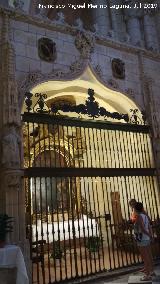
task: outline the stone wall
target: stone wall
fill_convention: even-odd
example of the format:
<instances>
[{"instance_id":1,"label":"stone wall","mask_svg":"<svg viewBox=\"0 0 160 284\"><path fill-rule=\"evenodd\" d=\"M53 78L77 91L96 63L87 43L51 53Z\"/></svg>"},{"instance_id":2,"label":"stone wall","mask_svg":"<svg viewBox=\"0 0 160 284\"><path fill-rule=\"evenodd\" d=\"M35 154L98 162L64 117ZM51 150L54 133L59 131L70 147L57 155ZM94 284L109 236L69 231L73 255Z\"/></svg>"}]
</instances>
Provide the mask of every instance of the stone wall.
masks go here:
<instances>
[{"instance_id":1,"label":"stone wall","mask_svg":"<svg viewBox=\"0 0 160 284\"><path fill-rule=\"evenodd\" d=\"M85 56L82 51L83 48L77 48L75 42L78 32L75 28L67 27L63 25L52 24L38 19L37 20L30 17L16 17L11 16L10 29L11 41L14 47L16 56L15 60L16 68L16 74L17 82L24 80L27 74L33 73L38 71L42 74L52 74L56 69L66 73L70 71L70 67L76 62L88 62L92 67L100 80L106 85L125 94L135 101L141 109L145 109L145 102L147 98L144 98L145 93L144 88L145 81L152 80L152 91L155 102L159 97L159 84L160 55L150 51L148 52L142 48L136 48L128 44L124 44L110 40L101 39L89 32L84 32L94 37L94 48L89 51L89 56ZM57 56L55 61L50 63L40 59L38 55L38 39L43 37L46 37L52 40L56 45ZM125 65L125 79L120 79L114 78L112 72L112 59L114 58L121 59ZM83 42L84 46L87 42Z\"/></svg>"},{"instance_id":2,"label":"stone wall","mask_svg":"<svg viewBox=\"0 0 160 284\"><path fill-rule=\"evenodd\" d=\"M12 20L11 23L12 41L14 45L16 54L16 69L17 77L20 78L26 73L36 71L34 70L39 70L43 73L49 73L56 69L66 70L66 68L80 55L74 44L74 38L68 34L63 34L57 31L51 31L43 28L37 27L31 24L25 23L20 23L22 22ZM57 58L54 63L50 63L40 60L38 53L38 38L46 37L52 39L56 44L57 54Z\"/></svg>"},{"instance_id":3,"label":"stone wall","mask_svg":"<svg viewBox=\"0 0 160 284\"><path fill-rule=\"evenodd\" d=\"M111 88L123 93L136 102L136 103L141 109L145 109L152 99L152 106L148 112L154 112L154 116L159 116L156 103L159 99L159 86L160 56L154 52L148 51L142 48L136 48L128 44L123 44L119 42L114 42L110 40L100 39L88 32L83 32L94 38L93 49L89 48L91 43L87 45L83 37L81 38L83 47L77 47L75 43L77 36L77 30L59 25L43 24L39 19L33 23L30 17L27 21L12 18L10 23L11 31L11 40L15 50L16 58L16 74L17 82L20 82L25 79L28 74L39 71L40 73L45 75L54 73L56 69L61 71L60 72L70 73L70 68L76 62L86 62L91 65L97 76L103 83ZM38 39L42 37L46 37L54 41L56 45L57 56L55 61L51 63L46 62L40 59L38 55ZM125 65L125 79L120 79L114 78L112 70L112 58L117 58L123 61ZM149 96L145 94L145 84L152 81L150 87ZM151 123L155 124L155 119L148 118ZM77 68L81 69L79 64ZM82 69L80 73L84 73Z\"/></svg>"},{"instance_id":4,"label":"stone wall","mask_svg":"<svg viewBox=\"0 0 160 284\"><path fill-rule=\"evenodd\" d=\"M62 32L39 27L28 23L12 20L11 23L11 30L12 42L15 49L16 59L16 76L18 81L24 79L25 75L38 70L43 74L48 74L58 69L64 72L69 71L71 64L81 59L81 55L75 45L75 40L76 36L74 35ZM97 70L101 71L101 79L109 86L125 93L130 93L132 100L136 95L136 100L138 105L142 106L143 100L141 94L141 88L139 64L138 54L137 50L129 47L125 48L125 45L115 44L110 41L97 42L95 44L94 51L91 55L89 61L95 71ZM38 38L45 37L52 39L56 43L57 57L53 63L46 62L40 59L38 55ZM123 80L113 78L112 71L112 67L111 63L113 58L120 58L125 64L125 79ZM154 60L152 60L152 65L154 65Z\"/></svg>"}]
</instances>

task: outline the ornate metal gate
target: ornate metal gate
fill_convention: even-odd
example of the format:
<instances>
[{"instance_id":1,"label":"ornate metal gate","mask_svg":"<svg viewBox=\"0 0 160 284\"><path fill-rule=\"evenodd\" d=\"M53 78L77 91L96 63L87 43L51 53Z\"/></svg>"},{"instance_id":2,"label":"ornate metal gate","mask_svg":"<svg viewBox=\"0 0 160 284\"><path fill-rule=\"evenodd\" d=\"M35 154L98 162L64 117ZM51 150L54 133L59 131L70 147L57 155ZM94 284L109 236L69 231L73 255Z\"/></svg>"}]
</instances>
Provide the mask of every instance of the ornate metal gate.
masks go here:
<instances>
[{"instance_id":1,"label":"ornate metal gate","mask_svg":"<svg viewBox=\"0 0 160 284\"><path fill-rule=\"evenodd\" d=\"M128 222L130 214L128 204L129 199L134 198L142 202L154 222L159 219L159 197L153 156L149 133L149 126L140 124L136 111L132 111L131 117L125 114L110 113L98 105L94 98L94 92L89 89L89 97L85 105L72 106L66 105L54 105L49 109L44 101L45 96L37 94L37 103L32 107L32 94L26 94L26 102L27 110L23 115L23 119L25 174L26 204L26 213L27 235L30 241L33 266L33 283L55 283L61 281L85 276L99 272L131 265L140 261L138 252L132 237L132 228ZM58 109L68 112L73 111L83 114L89 114L92 118L99 117L108 117L122 120L122 123L94 120L88 120L55 115Z\"/></svg>"}]
</instances>

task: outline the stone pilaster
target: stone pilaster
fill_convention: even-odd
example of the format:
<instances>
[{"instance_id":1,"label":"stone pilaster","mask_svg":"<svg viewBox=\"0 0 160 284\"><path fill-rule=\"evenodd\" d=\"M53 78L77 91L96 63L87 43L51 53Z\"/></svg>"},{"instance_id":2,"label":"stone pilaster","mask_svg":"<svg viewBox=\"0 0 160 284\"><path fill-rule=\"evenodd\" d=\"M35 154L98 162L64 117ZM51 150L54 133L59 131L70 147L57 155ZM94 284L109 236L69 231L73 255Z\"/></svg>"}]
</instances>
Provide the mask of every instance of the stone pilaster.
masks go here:
<instances>
[{"instance_id":1,"label":"stone pilaster","mask_svg":"<svg viewBox=\"0 0 160 284\"><path fill-rule=\"evenodd\" d=\"M141 14L141 10L133 9L126 9L125 11L127 26L127 32L129 36L130 40L130 43L136 46L143 46L142 36L140 24L140 19L142 15Z\"/></svg>"},{"instance_id":2,"label":"stone pilaster","mask_svg":"<svg viewBox=\"0 0 160 284\"><path fill-rule=\"evenodd\" d=\"M36 13L37 7L37 0L33 0L30 2L29 13L33 15ZM39 4L41 4L41 1L39 1Z\"/></svg>"},{"instance_id":3,"label":"stone pilaster","mask_svg":"<svg viewBox=\"0 0 160 284\"><path fill-rule=\"evenodd\" d=\"M4 171L1 169L9 170L10 168L20 170L20 164L20 152L13 152L19 147L16 140L16 132L15 127L20 125L20 112L18 103L18 99L17 84L15 78L15 64L14 59L15 61L14 55L15 56L13 47L10 42L9 21L9 17L7 13L4 13L3 18L4 16L3 24L1 46L1 51L3 56L1 59L1 83L0 106L0 117L1 115L0 124L1 144L0 167L0 171ZM7 200L5 197L6 185L4 181L1 181L1 193L4 199L5 200L1 200L2 207L5 211L7 207ZM19 161L17 164L15 159L18 159ZM1 179L3 178L3 174L1 174ZM16 220L17 223L20 220ZM13 163L11 167L12 161Z\"/></svg>"},{"instance_id":4,"label":"stone pilaster","mask_svg":"<svg viewBox=\"0 0 160 284\"><path fill-rule=\"evenodd\" d=\"M158 5L158 7L155 12L155 19L156 27L157 35L159 42L159 48L160 46L160 32L159 34L160 28L160 0L156 1L156 2Z\"/></svg>"},{"instance_id":5,"label":"stone pilaster","mask_svg":"<svg viewBox=\"0 0 160 284\"><path fill-rule=\"evenodd\" d=\"M98 5L98 7L94 9L93 10L93 14L94 22L97 26L97 31L100 36L106 37L111 28L111 26L109 14L109 8L107 6L107 1L105 0L97 1L99 0L94 0L93 3L93 5ZM102 5L101 7L99 6ZM102 7L103 5L103 9Z\"/></svg>"},{"instance_id":6,"label":"stone pilaster","mask_svg":"<svg viewBox=\"0 0 160 284\"><path fill-rule=\"evenodd\" d=\"M114 8L110 8L110 12L111 22L112 35L114 39L120 41L124 41L126 37L125 38L126 30L125 24L124 20L123 9L119 8L119 9ZM117 3L117 0L109 0L111 1L107 1L110 3L110 7L111 7L118 4L120 7L123 3L124 4L122 0L119 0Z\"/></svg>"},{"instance_id":7,"label":"stone pilaster","mask_svg":"<svg viewBox=\"0 0 160 284\"><path fill-rule=\"evenodd\" d=\"M24 192L22 189L23 175L23 171L19 170L10 169L3 169L1 173L1 182L3 186L5 189L4 193L5 203L6 204L5 209L6 214L13 217L14 221L14 229L9 238L11 243L18 243L23 240L25 239L25 224L24 209L25 199Z\"/></svg>"},{"instance_id":8,"label":"stone pilaster","mask_svg":"<svg viewBox=\"0 0 160 284\"><path fill-rule=\"evenodd\" d=\"M146 111L148 115L148 119L149 123L152 127L152 136L155 138L160 138L160 127L159 123L160 119L160 111L159 113L160 104L159 100L156 100L154 95L152 89L153 80L152 79L145 76L144 79L143 85L144 93L144 102Z\"/></svg>"},{"instance_id":9,"label":"stone pilaster","mask_svg":"<svg viewBox=\"0 0 160 284\"><path fill-rule=\"evenodd\" d=\"M1 127L6 124L15 123L16 125L20 125L20 111L18 103L18 94L17 85L15 77L15 52L10 40L10 29L9 16L6 14L4 14L3 28L2 31L1 49L1 53L3 56L1 62L1 116Z\"/></svg>"},{"instance_id":10,"label":"stone pilaster","mask_svg":"<svg viewBox=\"0 0 160 284\"><path fill-rule=\"evenodd\" d=\"M10 18L5 10L3 13L3 22L2 33L0 42L1 58L0 62L1 74L0 111L0 212L6 213L10 216L14 218L14 229L9 237L9 241L17 244L21 246L23 250L24 257L28 267L30 267L29 248L25 235L26 231L25 226L25 196L23 184L22 149L22 137L20 127L21 127L20 110L18 96L18 89L15 74L15 53L10 38Z\"/></svg>"},{"instance_id":11,"label":"stone pilaster","mask_svg":"<svg viewBox=\"0 0 160 284\"><path fill-rule=\"evenodd\" d=\"M153 15L146 10L144 13L144 19L143 17L144 25L144 33L146 48L152 51L157 51L159 50L159 46L157 34L155 22L154 13Z\"/></svg>"},{"instance_id":12,"label":"stone pilaster","mask_svg":"<svg viewBox=\"0 0 160 284\"><path fill-rule=\"evenodd\" d=\"M159 100L156 100L152 91L152 83L153 83L151 78L148 78L144 77L144 82L143 86L144 92L144 99L145 109L147 114L147 118L152 130L151 134L153 150L154 157L155 161L155 165L157 170L159 186L160 188L160 127L159 123L160 119L160 114L159 110L160 108L160 104Z\"/></svg>"}]
</instances>

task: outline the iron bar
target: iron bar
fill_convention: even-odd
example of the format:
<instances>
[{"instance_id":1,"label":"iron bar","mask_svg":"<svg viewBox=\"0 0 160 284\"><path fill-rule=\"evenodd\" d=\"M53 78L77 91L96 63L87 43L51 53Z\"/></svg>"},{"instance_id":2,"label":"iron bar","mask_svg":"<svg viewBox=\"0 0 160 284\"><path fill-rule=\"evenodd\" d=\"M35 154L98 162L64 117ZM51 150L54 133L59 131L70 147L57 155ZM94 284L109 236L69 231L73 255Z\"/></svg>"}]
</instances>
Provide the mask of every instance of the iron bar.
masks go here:
<instances>
[{"instance_id":1,"label":"iron bar","mask_svg":"<svg viewBox=\"0 0 160 284\"><path fill-rule=\"evenodd\" d=\"M112 168L107 168L109 169L103 168L81 168L81 169L69 167L70 168L58 168L60 167L54 168L37 167L35 168L29 168L24 170L24 176L29 177L37 177L41 176L46 177L52 177L53 175L53 169L54 171L54 176L57 177L62 177L60 176L69 177L67 176L74 177L83 177L87 176L94 177L98 176L100 177L104 177L125 176L155 176L155 169L153 168L125 168L118 169Z\"/></svg>"},{"instance_id":2,"label":"iron bar","mask_svg":"<svg viewBox=\"0 0 160 284\"><path fill-rule=\"evenodd\" d=\"M47 114L31 113L24 113L22 116L22 121L26 122L35 123L42 123L54 125L72 126L79 127L89 128L102 129L114 130L116 129L122 131L128 131L140 133L149 133L150 129L148 125L141 125L125 123L116 123L105 121L95 120L88 120L75 118L71 118L59 116L52 116Z\"/></svg>"}]
</instances>

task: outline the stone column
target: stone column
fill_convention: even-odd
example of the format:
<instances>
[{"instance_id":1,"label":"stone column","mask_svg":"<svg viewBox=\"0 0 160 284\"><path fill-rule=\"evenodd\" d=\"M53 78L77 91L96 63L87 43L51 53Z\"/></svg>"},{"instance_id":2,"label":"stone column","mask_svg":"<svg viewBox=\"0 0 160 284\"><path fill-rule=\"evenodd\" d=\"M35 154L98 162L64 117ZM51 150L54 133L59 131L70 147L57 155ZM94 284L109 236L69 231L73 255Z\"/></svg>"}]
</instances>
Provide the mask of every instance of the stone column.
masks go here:
<instances>
[{"instance_id":1,"label":"stone column","mask_svg":"<svg viewBox=\"0 0 160 284\"><path fill-rule=\"evenodd\" d=\"M1 208L1 212L4 213L8 214L9 216L13 217L13 232L8 234L7 238L7 242L12 244L16 244L21 247L23 254L27 270L28 276L31 282L32 276L32 272L30 256L30 247L29 240L26 239L25 216L24 212L25 196L23 185L23 170L2 168L0 175L1 187L1 191L3 194L3 207Z\"/></svg>"},{"instance_id":2,"label":"stone column","mask_svg":"<svg viewBox=\"0 0 160 284\"><path fill-rule=\"evenodd\" d=\"M25 195L22 178L23 176L23 169L22 144L23 142L21 132L21 119L20 115L21 111L19 105L18 91L15 73L15 55L14 48L10 39L10 17L4 9L3 16L3 21L0 50L3 56L0 60L1 64L1 83L0 106L0 199L0 212L5 213L14 218L13 231L10 236L10 240L11 242L21 246L27 266L30 267L29 249L29 245L25 235Z\"/></svg>"},{"instance_id":3,"label":"stone column","mask_svg":"<svg viewBox=\"0 0 160 284\"><path fill-rule=\"evenodd\" d=\"M119 8L121 9L110 8L111 26L112 32L112 36L117 40L124 41L126 32L125 21L124 23L123 9ZM118 4L119 5L124 4L122 0L119 0L117 4L117 0L110 0L110 7L111 7Z\"/></svg>"},{"instance_id":4,"label":"stone column","mask_svg":"<svg viewBox=\"0 0 160 284\"><path fill-rule=\"evenodd\" d=\"M109 13L109 8L107 6L107 1L105 0L97 1L99 0L94 0L93 3L93 5L97 5L98 7L93 9L93 13L94 23L95 23L97 27L97 31L101 36L106 37L111 28ZM104 8L100 8L100 5L103 5Z\"/></svg>"},{"instance_id":5,"label":"stone column","mask_svg":"<svg viewBox=\"0 0 160 284\"><path fill-rule=\"evenodd\" d=\"M23 206L25 201L24 191L22 189L22 185L23 179L22 181L23 176L23 172L19 170L9 169L11 170L5 169L3 169L1 173L1 181L5 189L4 193L5 203L5 213L9 215L10 216L12 216L14 221L13 226L14 227L13 232L9 237L9 241L12 243L18 243L25 239L25 217L23 212L24 210ZM17 223L16 220L20 220Z\"/></svg>"},{"instance_id":6,"label":"stone column","mask_svg":"<svg viewBox=\"0 0 160 284\"><path fill-rule=\"evenodd\" d=\"M144 103L146 111L146 112L148 115L147 119L149 120L149 124L152 126L152 132L154 137L157 138L159 137L160 139L160 123L159 125L160 118L160 114L159 110L160 106L160 103L157 97L157 101L153 93L152 89L153 79L149 77L145 76L144 77L144 81L143 85L144 93Z\"/></svg>"},{"instance_id":7,"label":"stone column","mask_svg":"<svg viewBox=\"0 0 160 284\"><path fill-rule=\"evenodd\" d=\"M158 38L155 23L154 15L153 15L148 11L146 10L144 13L144 19L143 17L144 25L144 33L146 48L152 51L158 51L159 49Z\"/></svg>"},{"instance_id":8,"label":"stone column","mask_svg":"<svg viewBox=\"0 0 160 284\"><path fill-rule=\"evenodd\" d=\"M160 10L156 15L155 19L156 21L156 26L157 34L159 42L159 47L160 45L160 32L159 34L160 28Z\"/></svg>"},{"instance_id":9,"label":"stone column","mask_svg":"<svg viewBox=\"0 0 160 284\"><path fill-rule=\"evenodd\" d=\"M151 128L151 137L152 141L154 158L158 181L159 189L160 187L160 122L160 111L159 113L160 104L159 99L155 97L155 96L152 89L153 80L151 78L145 77L142 79L144 80L143 85L144 99L145 111L147 115L147 119ZM159 192L159 199L160 197L160 190Z\"/></svg>"},{"instance_id":10,"label":"stone column","mask_svg":"<svg viewBox=\"0 0 160 284\"><path fill-rule=\"evenodd\" d=\"M130 43L136 46L143 46L143 42L142 37L140 23L140 17L142 16L141 14L141 10L133 9L127 9L125 10L126 16L127 28L127 32L130 39Z\"/></svg>"},{"instance_id":11,"label":"stone column","mask_svg":"<svg viewBox=\"0 0 160 284\"><path fill-rule=\"evenodd\" d=\"M160 28L160 0L156 1L156 2L158 5L158 7L155 11L155 17L156 29L159 42L159 48L160 46L160 32L159 34Z\"/></svg>"}]
</instances>

